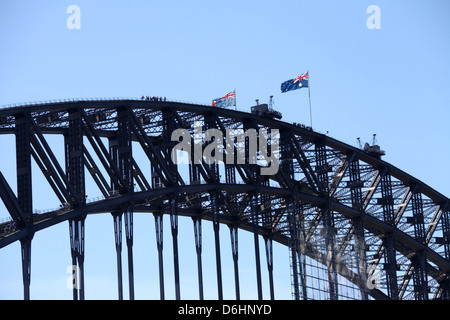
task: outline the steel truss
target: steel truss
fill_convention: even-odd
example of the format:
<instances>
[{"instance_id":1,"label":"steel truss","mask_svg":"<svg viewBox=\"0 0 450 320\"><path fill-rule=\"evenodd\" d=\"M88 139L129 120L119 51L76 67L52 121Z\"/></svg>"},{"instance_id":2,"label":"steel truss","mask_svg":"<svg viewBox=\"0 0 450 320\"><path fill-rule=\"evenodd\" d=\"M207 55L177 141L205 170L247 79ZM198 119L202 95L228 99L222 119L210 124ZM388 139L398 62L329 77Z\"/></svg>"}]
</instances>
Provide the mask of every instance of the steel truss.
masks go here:
<instances>
[{"instance_id":1,"label":"steel truss","mask_svg":"<svg viewBox=\"0 0 450 320\"><path fill-rule=\"evenodd\" d=\"M179 300L181 283L178 253L178 219L179 215L192 217L197 261L199 299L204 299L202 259L202 220L213 221L218 300L223 298L222 272L219 227L225 223L229 228L234 270L235 296L240 300L239 252L238 229L253 232L254 244L256 287L258 299L263 299L260 239L264 241L271 299L275 299L274 282L273 240L289 248L293 299L449 299L450 245L450 200L418 180L389 164L358 149L306 128L264 117L238 111L167 101L115 100L87 100L22 106L0 110L0 133L15 135L17 192L11 189L10 184L0 171L0 196L10 216L9 221L0 224L0 248L19 240L21 244L24 299L30 299L31 261L31 246L34 233L64 221L68 221L72 264L79 272L73 291L73 299L84 299L85 218L88 214L106 212L112 214L117 258L118 298L123 299L122 272L122 225L125 225L130 300L134 298L133 246L133 215L142 212L150 212L154 214L159 268L160 298L165 299L163 252L163 214L169 214L173 253L175 296ZM214 128L222 133L224 159L230 149L244 147L246 163L208 163L196 160L191 151L188 174L181 172L171 158L174 145L171 136L175 129L188 129L193 150L205 151L212 140L206 140L203 131ZM250 141L227 140L226 129L256 130L280 130L280 150L269 150L279 155L279 169L274 175L266 176L260 174L261 163L250 162L252 155ZM44 213L37 213L33 207L32 164L34 160L59 202L60 208ZM59 162L48 139L48 135L62 135L64 139L64 165ZM88 176L95 182L101 200L87 201L86 182ZM136 159L136 148L143 152L145 159Z\"/></svg>"}]
</instances>

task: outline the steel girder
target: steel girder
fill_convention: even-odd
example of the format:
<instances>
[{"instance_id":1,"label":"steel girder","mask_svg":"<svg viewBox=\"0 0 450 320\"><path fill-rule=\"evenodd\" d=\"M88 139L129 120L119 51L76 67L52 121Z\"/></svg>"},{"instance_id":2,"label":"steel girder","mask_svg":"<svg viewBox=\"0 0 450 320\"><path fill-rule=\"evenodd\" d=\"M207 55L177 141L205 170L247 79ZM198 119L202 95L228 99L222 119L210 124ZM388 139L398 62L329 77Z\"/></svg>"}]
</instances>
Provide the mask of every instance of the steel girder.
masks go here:
<instances>
[{"instance_id":1,"label":"steel girder","mask_svg":"<svg viewBox=\"0 0 450 320\"><path fill-rule=\"evenodd\" d=\"M387 163L358 149L316 132L276 120L237 111L183 103L129 100L85 101L32 105L0 110L0 133L16 135L17 197L12 191L6 179L0 174L0 195L12 219L0 225L0 248L20 239L22 246L22 262L24 278L24 297L28 299L31 273L31 240L35 232L64 221L69 221L73 264L82 270L84 255L84 220L87 214L109 212L113 214L118 256L119 297L121 297L121 220L124 213L129 262L132 266L132 218L134 213L154 212L157 235L157 246L160 258L160 294L164 298L162 254L162 214L170 214L174 253L175 291L178 299L180 290L177 251L177 215L193 217L199 276L199 297L203 298L201 259L201 219L212 220L215 233L218 297L222 299L219 227L223 222L229 226L235 267L236 298L239 298L239 286L237 232L239 228L253 232L255 236L255 256L258 297L262 299L259 248L259 235L264 236L269 274L273 278L272 240L288 245L292 254L293 293L296 298L315 298L319 293L312 283L311 270L315 268L323 274L328 299L343 298L340 288L344 278L358 294L358 298L425 299L448 299L450 263L449 199L420 181ZM192 126L198 120L205 129L217 129L223 132L229 128L254 129L279 129L281 134L280 167L276 174L268 177L260 176L257 165L190 163L188 177L184 176L170 158L173 143L169 137L175 128L183 128L192 133L192 143L199 142ZM61 208L44 214L33 214L31 168L32 157L61 203ZM65 171L58 162L46 138L46 134L62 134L65 139ZM103 200L86 202L85 173L91 175ZM145 174L145 161L134 158L132 146L142 149L150 166L150 174ZM130 298L134 298L132 267L130 272ZM79 293L74 292L74 298L84 298L84 292L82 284ZM224 150L227 144L238 146L238 141L224 141ZM380 283L372 282L375 272L379 273ZM269 280L273 299L273 280ZM109 139L109 146L105 146L103 138ZM249 151L246 144L246 158Z\"/></svg>"}]
</instances>

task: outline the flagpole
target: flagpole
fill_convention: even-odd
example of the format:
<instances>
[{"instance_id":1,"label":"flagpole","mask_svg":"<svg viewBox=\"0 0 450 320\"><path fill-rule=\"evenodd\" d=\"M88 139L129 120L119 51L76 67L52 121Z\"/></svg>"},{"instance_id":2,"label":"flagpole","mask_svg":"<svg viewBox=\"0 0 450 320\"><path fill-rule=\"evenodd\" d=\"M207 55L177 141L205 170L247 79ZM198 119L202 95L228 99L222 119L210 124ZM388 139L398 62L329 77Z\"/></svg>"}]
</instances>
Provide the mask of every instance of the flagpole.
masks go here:
<instances>
[{"instance_id":1,"label":"flagpole","mask_svg":"<svg viewBox=\"0 0 450 320\"><path fill-rule=\"evenodd\" d=\"M311 105L310 88L310 75L309 70L307 70L308 76L308 88L309 104L310 112L310 116L311 130L312 128L312 112Z\"/></svg>"},{"instance_id":2,"label":"flagpole","mask_svg":"<svg viewBox=\"0 0 450 320\"><path fill-rule=\"evenodd\" d=\"M236 89L234 89L235 97L235 110L237 110L237 100Z\"/></svg>"}]
</instances>

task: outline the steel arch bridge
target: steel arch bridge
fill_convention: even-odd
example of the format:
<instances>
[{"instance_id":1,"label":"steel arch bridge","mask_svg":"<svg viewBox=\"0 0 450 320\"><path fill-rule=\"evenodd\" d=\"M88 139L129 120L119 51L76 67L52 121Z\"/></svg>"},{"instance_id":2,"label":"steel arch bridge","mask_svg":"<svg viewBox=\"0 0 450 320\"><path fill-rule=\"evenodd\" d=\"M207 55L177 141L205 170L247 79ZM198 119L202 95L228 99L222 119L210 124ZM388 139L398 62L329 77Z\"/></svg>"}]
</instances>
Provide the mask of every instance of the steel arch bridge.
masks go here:
<instances>
[{"instance_id":1,"label":"steel arch bridge","mask_svg":"<svg viewBox=\"0 0 450 320\"><path fill-rule=\"evenodd\" d=\"M220 224L229 226L235 277L236 300L240 298L239 282L237 229L253 232L258 298L262 298L262 278L259 239L264 238L270 287L270 298L274 300L273 260L272 243L276 241L288 247L293 298L298 299L334 299L347 298L342 289L351 290L356 299L449 299L450 249L450 200L422 182L375 156L305 127L283 122L270 117L240 111L172 101L147 101L140 99L86 99L26 104L0 109L0 134L15 136L16 181L8 182L1 172L14 167L0 168L0 196L11 218L0 224L0 249L18 240L21 246L24 299L30 299L31 261L31 244L35 233L65 221L69 223L72 265L77 267L78 285L73 288L73 299L84 299L84 231L86 215L94 213L111 213L114 223L117 257L119 299L123 298L122 277L122 220L124 220L128 259L130 299L134 299L133 253L133 212L148 212L154 214L159 266L160 296L164 300L162 217L169 214L173 243L175 296L180 299L180 280L178 256L178 216L192 217L197 258L199 298L203 300L202 251L202 220L209 220L213 224L218 298L223 299L219 230ZM221 163L191 162L185 172L171 160L171 152L177 141L172 141L171 136L175 129L189 130L193 146L200 141L201 151L210 143L193 130L195 123L205 129L215 129L223 133L223 147L244 148L246 163ZM249 141L225 138L227 129L279 131L280 145L278 152L279 168L275 174L262 175L260 169L264 164L249 163ZM33 206L32 164L40 170L59 201L60 208L39 214ZM50 134L64 137L64 162L59 161L49 138ZM99 198L94 201L87 201L86 182L88 178L94 181ZM139 149L146 155L138 159L134 152ZM16 183L17 193L10 187Z\"/></svg>"}]
</instances>

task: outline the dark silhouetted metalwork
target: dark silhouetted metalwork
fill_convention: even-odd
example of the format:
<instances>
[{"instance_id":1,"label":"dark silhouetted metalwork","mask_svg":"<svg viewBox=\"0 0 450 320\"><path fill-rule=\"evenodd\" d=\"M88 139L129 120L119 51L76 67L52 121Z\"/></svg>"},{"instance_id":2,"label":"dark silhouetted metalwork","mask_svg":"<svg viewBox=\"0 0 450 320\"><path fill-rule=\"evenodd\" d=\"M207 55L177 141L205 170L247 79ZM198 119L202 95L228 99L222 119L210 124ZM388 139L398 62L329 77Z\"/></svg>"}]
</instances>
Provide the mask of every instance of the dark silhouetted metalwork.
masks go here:
<instances>
[{"instance_id":1,"label":"dark silhouetted metalwork","mask_svg":"<svg viewBox=\"0 0 450 320\"><path fill-rule=\"evenodd\" d=\"M301 125L283 122L267 113L254 113L158 99L98 99L35 103L0 109L0 134L15 136L17 192L13 191L4 175L0 171L0 196L11 219L0 224L0 249L18 240L21 246L24 299L30 299L31 251L34 233L68 220L72 263L78 275L73 290L73 299L85 299L84 270L86 216L95 213L110 213L113 219L117 265L118 298L123 300L122 257L122 227L124 223L127 252L129 297L134 300L133 217L143 211L154 215L158 259L160 299L165 299L163 252L163 216L168 214L172 238L174 290L176 299L181 299L182 280L178 249L180 216L192 217L195 244L199 299L205 299L202 262L202 220L211 221L214 235L209 241L214 243L217 293L217 299L223 299L221 243L219 233L221 224L229 227L236 299L240 299L239 257L242 252L254 254L257 299L275 299L274 273L290 272L293 299L449 299L450 247L450 200L424 183L382 160L382 156L346 144ZM244 162L212 163L196 159L191 151L189 169L184 173L172 159L172 151L177 142L172 140L172 133L177 129L185 129L191 134L190 143L192 150L203 151L211 143L197 129L199 125L203 130L214 129L222 134L224 155L231 150L245 148ZM256 131L266 129L273 137L278 129L280 142L279 150L269 146L271 153L279 154L279 167L275 174L262 175L259 168L268 164L251 162L250 139L241 140L227 137L227 130ZM45 213L38 213L33 206L32 166L34 162L58 200L59 208ZM278 271L274 262L273 241L288 246L291 270ZM64 139L64 164L60 163L48 135L61 135ZM253 236L253 248L238 247L238 230L250 231ZM263 268L261 251L265 249L270 297L263 297ZM87 176L94 182L101 200L87 201L86 184ZM0 170L13 170L14 164ZM259 244L264 239L264 249Z\"/></svg>"}]
</instances>

